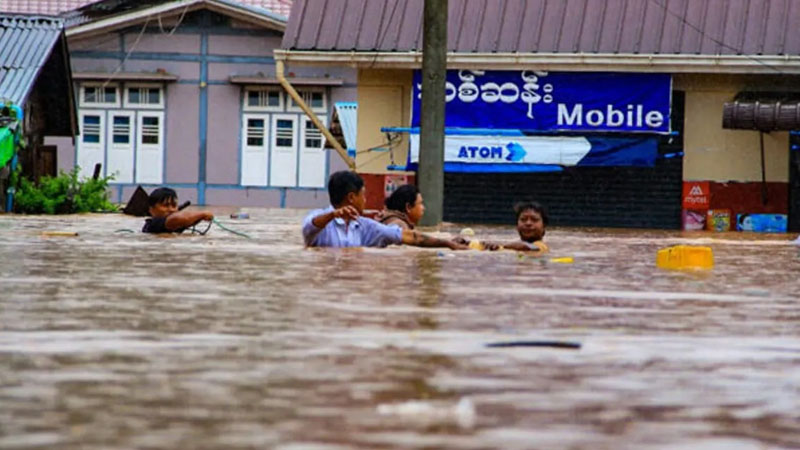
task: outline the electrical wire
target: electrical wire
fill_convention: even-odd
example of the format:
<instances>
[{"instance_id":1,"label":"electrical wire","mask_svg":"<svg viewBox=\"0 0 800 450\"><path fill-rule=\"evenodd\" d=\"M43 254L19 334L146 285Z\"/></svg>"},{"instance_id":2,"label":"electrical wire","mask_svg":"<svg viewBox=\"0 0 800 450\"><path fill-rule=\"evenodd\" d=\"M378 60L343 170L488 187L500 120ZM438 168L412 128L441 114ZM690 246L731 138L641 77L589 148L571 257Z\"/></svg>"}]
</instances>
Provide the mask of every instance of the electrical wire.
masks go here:
<instances>
[{"instance_id":1,"label":"electrical wire","mask_svg":"<svg viewBox=\"0 0 800 450\"><path fill-rule=\"evenodd\" d=\"M189 8L188 4L183 10L177 22L171 31L167 33L164 29L162 23L161 14L157 15L159 28L162 34L166 34L170 36L174 34L181 24L185 16L185 15Z\"/></svg>"},{"instance_id":2,"label":"electrical wire","mask_svg":"<svg viewBox=\"0 0 800 450\"><path fill-rule=\"evenodd\" d=\"M676 18L690 28L696 31L700 36L709 40L723 47L758 63L779 73L785 73L778 68L753 56L747 54L741 49L732 46L719 39L717 39L707 34L704 30L688 21L686 17L671 10L667 6L667 5L657 0L648 0L662 9L668 14Z\"/></svg>"},{"instance_id":3,"label":"electrical wire","mask_svg":"<svg viewBox=\"0 0 800 450\"><path fill-rule=\"evenodd\" d=\"M126 54L123 59L112 73L108 79L101 85L101 90L105 88L115 77L120 71L131 55L135 49L146 30L148 24L151 18L148 16L130 50Z\"/></svg>"},{"instance_id":4,"label":"electrical wire","mask_svg":"<svg viewBox=\"0 0 800 450\"><path fill-rule=\"evenodd\" d=\"M221 223L215 218L211 220L213 221L212 222L225 231L248 239L253 239L251 236L243 232L238 231L227 227Z\"/></svg>"}]
</instances>

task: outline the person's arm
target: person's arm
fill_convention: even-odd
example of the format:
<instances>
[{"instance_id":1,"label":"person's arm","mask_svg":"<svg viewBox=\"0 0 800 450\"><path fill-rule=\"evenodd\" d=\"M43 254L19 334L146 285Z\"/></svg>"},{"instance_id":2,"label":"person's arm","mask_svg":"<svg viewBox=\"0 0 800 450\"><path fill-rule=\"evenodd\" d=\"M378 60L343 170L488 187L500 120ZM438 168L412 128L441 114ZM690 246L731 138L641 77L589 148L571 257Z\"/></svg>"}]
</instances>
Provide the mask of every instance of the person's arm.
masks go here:
<instances>
[{"instance_id":1,"label":"person's arm","mask_svg":"<svg viewBox=\"0 0 800 450\"><path fill-rule=\"evenodd\" d=\"M548 249L546 245L543 241L537 241L533 243L530 243L522 241L514 241L516 242L504 243L486 243L500 248L505 249L524 252L545 253Z\"/></svg>"},{"instance_id":2,"label":"person's arm","mask_svg":"<svg viewBox=\"0 0 800 450\"><path fill-rule=\"evenodd\" d=\"M206 220L210 221L214 218L213 214L207 211L188 211L184 210L175 212L166 217L165 228L169 231L175 231L184 229L192 226L201 221Z\"/></svg>"},{"instance_id":3,"label":"person's arm","mask_svg":"<svg viewBox=\"0 0 800 450\"><path fill-rule=\"evenodd\" d=\"M446 247L455 250L465 250L469 248L465 245L452 240L447 240L433 237L415 230L403 230L402 235L402 243L404 244L421 247Z\"/></svg>"},{"instance_id":4,"label":"person's arm","mask_svg":"<svg viewBox=\"0 0 800 450\"><path fill-rule=\"evenodd\" d=\"M319 215L313 218L311 222L316 228L321 229L325 227L330 221L336 218L342 218L346 221L350 221L356 219L359 215L358 210L352 206L345 206L323 214Z\"/></svg>"},{"instance_id":5,"label":"person's arm","mask_svg":"<svg viewBox=\"0 0 800 450\"><path fill-rule=\"evenodd\" d=\"M345 206L334 210L314 216L308 216L304 222L302 231L306 245L311 245L311 243L317 235L328 223L336 218L342 218L348 221L356 219L359 215L358 210L351 206Z\"/></svg>"}]
</instances>

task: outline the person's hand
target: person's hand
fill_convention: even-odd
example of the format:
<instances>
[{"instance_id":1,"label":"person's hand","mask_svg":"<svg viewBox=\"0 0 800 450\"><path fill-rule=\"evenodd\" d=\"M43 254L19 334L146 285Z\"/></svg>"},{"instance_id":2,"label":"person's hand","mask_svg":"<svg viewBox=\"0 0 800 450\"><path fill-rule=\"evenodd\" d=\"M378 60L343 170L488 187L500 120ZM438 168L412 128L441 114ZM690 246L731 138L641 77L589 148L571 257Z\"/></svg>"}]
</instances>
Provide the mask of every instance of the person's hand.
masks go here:
<instances>
[{"instance_id":1,"label":"person's hand","mask_svg":"<svg viewBox=\"0 0 800 450\"><path fill-rule=\"evenodd\" d=\"M358 210L352 206L348 205L334 210L334 218L341 218L347 221L355 220L359 215Z\"/></svg>"},{"instance_id":2,"label":"person's hand","mask_svg":"<svg viewBox=\"0 0 800 450\"><path fill-rule=\"evenodd\" d=\"M484 250L492 251L496 251L501 249L504 248L500 244L492 242L484 242L483 244Z\"/></svg>"},{"instance_id":3,"label":"person's hand","mask_svg":"<svg viewBox=\"0 0 800 450\"><path fill-rule=\"evenodd\" d=\"M456 242L456 238L450 241L445 241L448 242L448 247L452 250L468 250L469 248L470 247L466 244L460 243L461 242Z\"/></svg>"},{"instance_id":4,"label":"person's hand","mask_svg":"<svg viewBox=\"0 0 800 450\"><path fill-rule=\"evenodd\" d=\"M468 246L470 242L470 241L461 236L457 236L453 238L452 241L459 244Z\"/></svg>"}]
</instances>

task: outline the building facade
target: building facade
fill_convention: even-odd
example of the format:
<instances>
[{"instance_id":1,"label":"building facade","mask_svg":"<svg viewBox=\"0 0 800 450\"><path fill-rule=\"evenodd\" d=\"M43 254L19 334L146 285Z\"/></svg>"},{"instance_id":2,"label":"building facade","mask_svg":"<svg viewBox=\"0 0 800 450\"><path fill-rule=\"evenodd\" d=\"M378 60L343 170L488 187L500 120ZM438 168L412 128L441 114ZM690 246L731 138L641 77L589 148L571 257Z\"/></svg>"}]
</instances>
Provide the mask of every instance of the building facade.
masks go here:
<instances>
[{"instance_id":1,"label":"building facade","mask_svg":"<svg viewBox=\"0 0 800 450\"><path fill-rule=\"evenodd\" d=\"M800 5L784 0L765 0L753 2L709 2L702 0L670 2L608 0L599 3L576 0L500 1L450 0L448 17L448 69L452 72L499 71L518 75L535 71L559 75L634 75L645 81L653 74L667 75L670 81L669 130L657 132L622 132L600 128L583 130L504 127L487 119L482 135L492 135L491 129L513 128L527 135L598 138L613 137L650 136L658 142L654 162L649 166L617 165L598 166L564 165L554 171L447 171L445 175L445 221L512 222L511 204L517 199L533 197L547 204L555 224L680 229L688 211L727 210L733 220L741 214L788 214L791 228L799 228L797 180L797 153L790 130L775 130L760 135L758 131L725 129L722 125L723 105L744 98L797 103L800 43L790 25L800 18ZM278 57L290 64L358 66L358 171L369 173L389 173L407 158L414 117L415 75L421 67L422 0L406 0L381 6L362 0L316 2L297 0ZM411 134L401 133L389 152L367 152L363 149L387 147L386 129L412 128ZM705 203L692 205L687 190L704 191ZM589 81L585 92L603 92L605 85ZM617 91L616 109L627 101L624 89ZM446 127L457 127L448 108Z\"/></svg>"},{"instance_id":2,"label":"building facade","mask_svg":"<svg viewBox=\"0 0 800 450\"><path fill-rule=\"evenodd\" d=\"M24 176L36 180L43 175L56 175L56 148L45 144L46 136L61 136L69 142L77 133L76 108L71 86L72 80L63 20L56 18L0 13L0 111L0 126L4 128L13 127L17 143L24 143L18 153L15 145L14 157L7 153L0 163L0 211L11 210L11 204L5 201L6 190L11 171L20 163Z\"/></svg>"},{"instance_id":3,"label":"building facade","mask_svg":"<svg viewBox=\"0 0 800 450\"><path fill-rule=\"evenodd\" d=\"M197 204L281 207L314 207L328 203L325 185L329 172L346 166L335 153L325 149L322 135L277 82L272 51L280 45L287 17L239 2L223 0L200 0L180 2L96 2L66 15L72 24L67 30L74 77L81 134L74 144L67 139L51 138L49 142L58 146L58 164L63 170L78 165L85 175L90 175L96 163L102 164L104 175L113 175L112 201L124 202L139 184L149 189L159 186L172 186L182 198ZM348 69L289 68L287 78L326 124L336 102L355 99L355 72Z\"/></svg>"}]
</instances>

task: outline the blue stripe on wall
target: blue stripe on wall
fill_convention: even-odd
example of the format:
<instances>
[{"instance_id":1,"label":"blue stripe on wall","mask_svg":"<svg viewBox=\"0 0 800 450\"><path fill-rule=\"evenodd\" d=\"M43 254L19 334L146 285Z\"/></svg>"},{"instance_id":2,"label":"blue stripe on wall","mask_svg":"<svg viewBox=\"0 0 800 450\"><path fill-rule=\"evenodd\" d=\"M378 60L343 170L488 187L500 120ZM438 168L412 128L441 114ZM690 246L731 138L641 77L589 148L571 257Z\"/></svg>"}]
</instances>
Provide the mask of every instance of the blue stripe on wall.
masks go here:
<instances>
[{"instance_id":1,"label":"blue stripe on wall","mask_svg":"<svg viewBox=\"0 0 800 450\"><path fill-rule=\"evenodd\" d=\"M216 63L244 63L267 64L275 64L274 57L258 56L247 56L198 54L167 52L133 52L126 58L129 60L157 60L187 62L202 62L204 61ZM73 58L99 59L116 59L123 60L126 56L125 52L75 50L70 53ZM200 36L205 36L207 46L208 33L205 33Z\"/></svg>"},{"instance_id":2,"label":"blue stripe on wall","mask_svg":"<svg viewBox=\"0 0 800 450\"><path fill-rule=\"evenodd\" d=\"M197 197L199 205L205 205L206 160L207 148L208 105L208 90L207 86L208 74L208 62L205 58L208 54L208 33L204 31L201 35L201 53L203 59L200 63L200 79L201 85L199 101L199 147L198 190Z\"/></svg>"}]
</instances>

